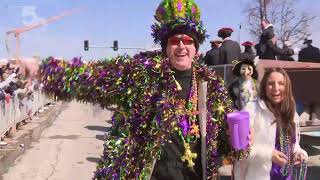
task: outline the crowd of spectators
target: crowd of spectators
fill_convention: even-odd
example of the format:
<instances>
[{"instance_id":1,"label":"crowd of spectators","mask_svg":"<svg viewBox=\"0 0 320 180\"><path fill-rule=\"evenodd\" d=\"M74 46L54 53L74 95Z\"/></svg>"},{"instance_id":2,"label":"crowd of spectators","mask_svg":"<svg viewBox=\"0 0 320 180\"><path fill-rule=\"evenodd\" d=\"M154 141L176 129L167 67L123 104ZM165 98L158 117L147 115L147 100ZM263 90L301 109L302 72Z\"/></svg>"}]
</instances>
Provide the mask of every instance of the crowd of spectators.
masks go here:
<instances>
[{"instance_id":1,"label":"crowd of spectators","mask_svg":"<svg viewBox=\"0 0 320 180\"><path fill-rule=\"evenodd\" d=\"M39 86L34 83L35 81L32 82L24 79L20 71L20 67L15 67L15 65L9 62L3 65L0 65L0 103L4 104L5 102L9 103L12 99L19 99L17 100L19 101L14 103L19 103L19 109L23 108L23 106L27 106L28 116L31 118L32 109L33 93L34 90L39 87ZM13 98L16 96L18 98Z\"/></svg>"}]
</instances>

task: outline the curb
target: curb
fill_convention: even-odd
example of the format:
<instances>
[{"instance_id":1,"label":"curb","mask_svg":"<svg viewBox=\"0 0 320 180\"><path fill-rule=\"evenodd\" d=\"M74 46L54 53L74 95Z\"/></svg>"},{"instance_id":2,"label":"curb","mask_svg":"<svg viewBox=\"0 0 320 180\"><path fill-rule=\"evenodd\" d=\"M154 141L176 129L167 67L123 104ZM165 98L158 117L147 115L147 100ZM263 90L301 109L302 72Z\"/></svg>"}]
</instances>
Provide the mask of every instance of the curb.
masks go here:
<instances>
[{"instance_id":1,"label":"curb","mask_svg":"<svg viewBox=\"0 0 320 180\"><path fill-rule=\"evenodd\" d=\"M67 105L67 103L56 102L54 106L47 106L48 109L43 112L39 113L30 121L26 124L19 127L17 131L12 136L5 140L8 144L4 147L0 147L0 180L2 180L2 174L6 173L9 169L14 163L17 158L24 153L27 149L31 148L31 143L38 141L44 129L52 125L54 121L60 113Z\"/></svg>"}]
</instances>

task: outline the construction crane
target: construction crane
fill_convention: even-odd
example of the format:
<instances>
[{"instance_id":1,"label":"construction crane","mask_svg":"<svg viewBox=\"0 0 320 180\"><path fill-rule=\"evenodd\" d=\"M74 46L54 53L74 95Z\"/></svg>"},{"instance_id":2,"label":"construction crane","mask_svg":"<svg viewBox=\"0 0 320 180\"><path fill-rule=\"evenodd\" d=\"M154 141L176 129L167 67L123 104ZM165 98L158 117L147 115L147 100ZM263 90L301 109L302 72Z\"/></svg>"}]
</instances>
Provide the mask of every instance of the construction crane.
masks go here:
<instances>
[{"instance_id":1,"label":"construction crane","mask_svg":"<svg viewBox=\"0 0 320 180\"><path fill-rule=\"evenodd\" d=\"M11 35L13 35L16 40L15 56L14 54L14 56L17 61L20 61L20 34L35 29L53 22L57 20L67 16L73 14L82 10L84 8L75 8L61 13L60 15L54 16L36 23L26 26L8 31L6 33L6 37L5 42L8 55L10 59L10 50L9 46L8 41Z\"/></svg>"}]
</instances>

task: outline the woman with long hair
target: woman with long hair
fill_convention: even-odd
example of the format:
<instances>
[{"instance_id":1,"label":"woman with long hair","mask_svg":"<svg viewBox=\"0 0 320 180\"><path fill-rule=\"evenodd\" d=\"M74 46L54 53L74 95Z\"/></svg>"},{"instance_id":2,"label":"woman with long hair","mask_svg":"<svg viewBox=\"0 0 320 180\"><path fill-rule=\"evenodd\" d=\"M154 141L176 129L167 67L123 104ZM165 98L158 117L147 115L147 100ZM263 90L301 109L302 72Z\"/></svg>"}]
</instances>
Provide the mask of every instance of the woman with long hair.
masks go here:
<instances>
[{"instance_id":1,"label":"woman with long hair","mask_svg":"<svg viewBox=\"0 0 320 180\"><path fill-rule=\"evenodd\" d=\"M250 125L252 129L252 139L251 152L247 159L235 162L235 179L238 180L240 179L251 180L257 179L262 180L286 180L293 179L293 167L297 166L307 159L308 155L299 145L298 129L297 129L299 117L295 110L295 103L292 90L291 82L288 75L284 69L280 68L270 68L272 69L267 69L260 83L260 99L248 103L244 109L248 111L250 115Z\"/></svg>"}]
</instances>

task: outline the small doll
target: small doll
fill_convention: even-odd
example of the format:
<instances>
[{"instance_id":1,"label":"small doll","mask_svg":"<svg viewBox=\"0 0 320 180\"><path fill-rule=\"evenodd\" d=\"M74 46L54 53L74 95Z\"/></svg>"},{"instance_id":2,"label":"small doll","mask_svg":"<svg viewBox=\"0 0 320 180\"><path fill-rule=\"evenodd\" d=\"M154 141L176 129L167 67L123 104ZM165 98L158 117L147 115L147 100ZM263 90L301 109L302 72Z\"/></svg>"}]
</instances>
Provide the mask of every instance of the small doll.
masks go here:
<instances>
[{"instance_id":1,"label":"small doll","mask_svg":"<svg viewBox=\"0 0 320 180\"><path fill-rule=\"evenodd\" d=\"M243 108L248 102L253 100L257 98L258 93L257 82L258 75L254 61L246 59L245 59L241 61L237 61L234 66L232 71L236 78L230 85L228 89L230 95L234 102L235 107L239 110L243 109Z\"/></svg>"}]
</instances>

